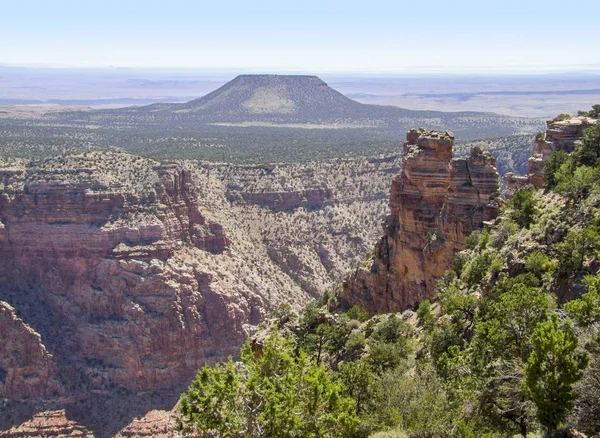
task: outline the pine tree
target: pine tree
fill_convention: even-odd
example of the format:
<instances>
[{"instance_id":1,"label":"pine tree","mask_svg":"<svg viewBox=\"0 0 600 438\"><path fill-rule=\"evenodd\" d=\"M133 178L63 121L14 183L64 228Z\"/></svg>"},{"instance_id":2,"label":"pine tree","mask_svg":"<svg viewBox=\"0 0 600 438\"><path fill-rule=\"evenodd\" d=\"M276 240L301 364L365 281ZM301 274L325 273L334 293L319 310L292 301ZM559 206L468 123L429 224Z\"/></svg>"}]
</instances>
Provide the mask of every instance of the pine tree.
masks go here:
<instances>
[{"instance_id":1,"label":"pine tree","mask_svg":"<svg viewBox=\"0 0 600 438\"><path fill-rule=\"evenodd\" d=\"M532 335L533 350L526 365L526 377L524 381L524 392L536 405L539 422L550 431L555 430L564 420L574 401L573 385L582 378L584 370L588 363L588 356L577 349L577 338L569 320L560 327L558 316L554 313L551 319L540 323Z\"/></svg>"}]
</instances>

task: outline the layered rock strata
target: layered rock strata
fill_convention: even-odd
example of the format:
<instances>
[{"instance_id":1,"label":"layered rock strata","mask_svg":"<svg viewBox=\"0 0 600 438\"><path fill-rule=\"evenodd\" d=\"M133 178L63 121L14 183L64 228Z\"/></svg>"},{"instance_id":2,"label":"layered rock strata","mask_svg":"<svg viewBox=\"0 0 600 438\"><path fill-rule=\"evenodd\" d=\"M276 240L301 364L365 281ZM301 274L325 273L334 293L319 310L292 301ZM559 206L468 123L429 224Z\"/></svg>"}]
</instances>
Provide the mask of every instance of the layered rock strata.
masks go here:
<instances>
[{"instance_id":1,"label":"layered rock strata","mask_svg":"<svg viewBox=\"0 0 600 438\"><path fill-rule=\"evenodd\" d=\"M311 189L311 190L284 192L240 193L244 202L268 208L275 212L282 211L290 211L302 207L312 210L320 208L327 202L331 200L332 194L330 190L320 189ZM235 198L231 196L230 200L236 202Z\"/></svg>"},{"instance_id":2,"label":"layered rock strata","mask_svg":"<svg viewBox=\"0 0 600 438\"><path fill-rule=\"evenodd\" d=\"M435 294L435 284L451 264L456 251L464 249L466 236L472 231L482 226L482 222L494 218L499 212L496 196L499 192L499 178L494 157L478 148L473 149L469 158L453 159L454 135L449 132L426 131L421 129L409 131L404 147L404 159L401 172L393 179L389 203L391 212L384 225L385 234L375 247L373 263L368 271L359 269L345 281L340 297L341 306L357 305L372 313L401 311Z\"/></svg>"},{"instance_id":3,"label":"layered rock strata","mask_svg":"<svg viewBox=\"0 0 600 438\"><path fill-rule=\"evenodd\" d=\"M182 436L175 431L175 412L152 410L142 417L136 419L130 424L121 430L116 436L116 438L140 438L144 437L165 438L178 438Z\"/></svg>"},{"instance_id":4,"label":"layered rock strata","mask_svg":"<svg viewBox=\"0 0 600 438\"><path fill-rule=\"evenodd\" d=\"M227 279L227 267L219 268L219 261L235 259L235 254L227 254L229 242L221 224L207 217L214 215L201 204L197 182L193 182L193 167L180 164L161 164L123 154L97 154L104 160L115 159L114 163L96 164L92 153L88 160L79 157L74 170L67 162L76 158L59 158L40 166L6 166L0 169L0 276L2 280L0 301L0 335L4 341L0 345L0 396L16 399L57 395L64 391L104 390L117 387L135 391L168 389L187 381L202 363L236 353L249 332L282 297L270 296L260 291L276 287L251 279ZM304 303L309 297L290 290L289 303Z\"/></svg>"},{"instance_id":5,"label":"layered rock strata","mask_svg":"<svg viewBox=\"0 0 600 438\"><path fill-rule=\"evenodd\" d=\"M0 347L0 397L5 398L12 397L16 398L41 397L61 394L63 389L58 377L58 371L54 357L49 353L41 340L41 336L21 319L17 316L13 307L0 300L0 338L2 343Z\"/></svg>"},{"instance_id":6,"label":"layered rock strata","mask_svg":"<svg viewBox=\"0 0 600 438\"><path fill-rule=\"evenodd\" d=\"M224 252L228 242L219 224L210 223L201 215L188 170L176 166L156 167L151 177L152 186L137 193L122 189L118 183L105 185L101 181L87 180L84 168L68 183L60 172L37 172L33 175L2 175L5 187L0 200L0 214L3 226L0 232L0 270L5 284L22 296L13 298L18 304L27 292L33 298L20 309L26 315L31 315L30 324L39 325L49 344L63 359L71 357L61 370L63 380L97 388L118 384L134 391L169 387L192 374L203 358L212 354L231 353L244 337L244 316L229 312L230 299L211 289L210 276L197 269L179 269L167 262L181 249L187 246L214 253ZM6 397L41 396L49 392L37 390L42 383L29 379L21 382L19 387L5 385L2 391ZM14 363L7 374L22 373L35 365L33 356L13 351L12 355L21 356L23 370L19 371L19 363ZM24 351L35 348L41 353L39 335L21 339ZM217 322L205 313L208 306L218 311ZM12 345L4 343L0 348L11 353ZM219 329L219 323L230 325L227 330Z\"/></svg>"}]
</instances>

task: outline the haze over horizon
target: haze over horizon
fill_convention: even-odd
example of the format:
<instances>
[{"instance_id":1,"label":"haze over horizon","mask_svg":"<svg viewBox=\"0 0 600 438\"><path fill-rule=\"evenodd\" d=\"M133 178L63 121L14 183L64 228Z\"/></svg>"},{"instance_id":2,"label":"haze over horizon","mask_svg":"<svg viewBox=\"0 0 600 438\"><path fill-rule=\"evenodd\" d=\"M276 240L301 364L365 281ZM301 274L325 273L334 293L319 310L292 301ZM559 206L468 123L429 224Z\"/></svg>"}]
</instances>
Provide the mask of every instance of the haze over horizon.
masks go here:
<instances>
[{"instance_id":1,"label":"haze over horizon","mask_svg":"<svg viewBox=\"0 0 600 438\"><path fill-rule=\"evenodd\" d=\"M600 62L589 55L595 51L594 28L600 7L595 2L581 1L571 8L554 1L532 1L525 4L511 0L495 5L469 0L450 3L434 0L425 5L418 3L409 4L375 0L367 4L356 1L330 1L325 4L312 0L296 4L260 0L252 2L231 1L227 5L183 0L169 2L132 0L125 3L114 0L78 2L70 0L47 2L40 0L30 0L4 5L5 22L0 29L0 38L8 42L0 52L0 65L31 65L80 67L181 68L259 72L291 72L383 74L408 72L412 69L428 73L529 72L600 71Z\"/></svg>"}]
</instances>

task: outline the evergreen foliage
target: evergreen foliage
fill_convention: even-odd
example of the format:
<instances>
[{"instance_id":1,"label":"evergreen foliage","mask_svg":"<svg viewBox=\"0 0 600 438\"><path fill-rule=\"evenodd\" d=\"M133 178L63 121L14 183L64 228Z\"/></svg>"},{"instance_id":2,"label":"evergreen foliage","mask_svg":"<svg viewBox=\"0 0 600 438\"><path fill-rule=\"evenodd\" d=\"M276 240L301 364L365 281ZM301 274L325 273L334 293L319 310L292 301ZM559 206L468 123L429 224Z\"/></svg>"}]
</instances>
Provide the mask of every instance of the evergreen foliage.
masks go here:
<instances>
[{"instance_id":1,"label":"evergreen foliage","mask_svg":"<svg viewBox=\"0 0 600 438\"><path fill-rule=\"evenodd\" d=\"M573 300L566 304L565 306L570 315L574 318L578 325L582 327L589 327L600 322L600 276L587 275L584 280L588 288L588 290L581 298Z\"/></svg>"},{"instance_id":2,"label":"evergreen foliage","mask_svg":"<svg viewBox=\"0 0 600 438\"><path fill-rule=\"evenodd\" d=\"M535 402L539 421L549 431L555 430L565 419L569 410L573 407L574 398L573 385L583 377L583 371L588 363L588 358L585 353L577 351L577 338L569 321L565 322L561 328L557 315L553 314L551 319L540 323L531 337L533 345L533 349L526 366L526 377L523 384L526 395Z\"/></svg>"},{"instance_id":3,"label":"evergreen foliage","mask_svg":"<svg viewBox=\"0 0 600 438\"><path fill-rule=\"evenodd\" d=\"M284 438L314 436L323 437L350 436L357 427L354 400L346 395L344 386L338 379L334 380L328 370L318 365L303 352L294 353L294 341L288 337L284 338L276 331L272 331L260 350L256 352L248 342L242 352L242 365L236 367L231 360L225 365L218 364L213 367L202 367L186 393L182 394L178 407L180 415L177 420L177 427L179 431L205 437L280 437Z\"/></svg>"},{"instance_id":4,"label":"evergreen foliage","mask_svg":"<svg viewBox=\"0 0 600 438\"><path fill-rule=\"evenodd\" d=\"M546 187L551 189L555 187L558 183L556 175L560 169L562 165L569 161L569 154L563 151L558 150L552 153L548 158L544 166L544 183Z\"/></svg>"},{"instance_id":5,"label":"evergreen foliage","mask_svg":"<svg viewBox=\"0 0 600 438\"><path fill-rule=\"evenodd\" d=\"M535 197L535 189L522 187L517 190L517 191L508 202L509 208L508 213L510 218L523 227L529 227L534 220L535 215L538 213L537 204Z\"/></svg>"},{"instance_id":6,"label":"evergreen foliage","mask_svg":"<svg viewBox=\"0 0 600 438\"><path fill-rule=\"evenodd\" d=\"M593 105L591 110L589 111L585 111L581 110L577 112L579 116L584 116L596 118L600 118L600 104L595 104L597 105Z\"/></svg>"},{"instance_id":7,"label":"evergreen foliage","mask_svg":"<svg viewBox=\"0 0 600 438\"><path fill-rule=\"evenodd\" d=\"M581 164L589 166L594 166L600 157L600 124L596 124L585 131L584 133L582 145L577 148L575 153L575 157Z\"/></svg>"}]
</instances>

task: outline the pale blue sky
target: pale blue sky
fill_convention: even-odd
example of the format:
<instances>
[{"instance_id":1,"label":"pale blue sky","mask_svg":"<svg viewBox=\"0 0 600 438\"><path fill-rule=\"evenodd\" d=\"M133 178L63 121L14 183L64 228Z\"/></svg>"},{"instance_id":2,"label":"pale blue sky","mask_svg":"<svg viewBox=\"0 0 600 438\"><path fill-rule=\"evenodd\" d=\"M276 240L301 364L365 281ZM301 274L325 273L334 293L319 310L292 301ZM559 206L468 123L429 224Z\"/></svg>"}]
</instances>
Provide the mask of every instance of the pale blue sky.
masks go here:
<instances>
[{"instance_id":1,"label":"pale blue sky","mask_svg":"<svg viewBox=\"0 0 600 438\"><path fill-rule=\"evenodd\" d=\"M549 70L585 69L588 65L600 70L600 53L597 42L600 5L597 0L557 1L443 1L439 0L410 2L373 0L355 1L268 1L264 0L232 1L171 0L167 1L139 0L5 0L1 6L0 25L0 64L43 64L73 66L187 67L215 69L241 68L270 71L353 72L391 72L419 68L424 71Z\"/></svg>"}]
</instances>

